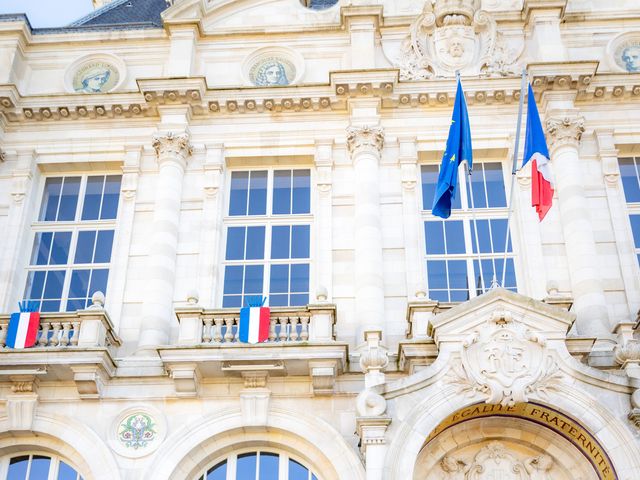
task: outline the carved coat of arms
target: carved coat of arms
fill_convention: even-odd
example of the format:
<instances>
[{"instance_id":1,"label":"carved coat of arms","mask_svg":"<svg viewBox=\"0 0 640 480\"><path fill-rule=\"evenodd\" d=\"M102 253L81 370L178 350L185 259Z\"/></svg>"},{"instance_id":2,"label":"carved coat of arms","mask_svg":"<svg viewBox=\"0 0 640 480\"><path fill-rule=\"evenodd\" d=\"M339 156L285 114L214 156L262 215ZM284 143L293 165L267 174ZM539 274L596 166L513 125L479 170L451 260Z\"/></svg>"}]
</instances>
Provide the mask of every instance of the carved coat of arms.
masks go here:
<instances>
[{"instance_id":1,"label":"carved coat of arms","mask_svg":"<svg viewBox=\"0 0 640 480\"><path fill-rule=\"evenodd\" d=\"M422 14L412 23L409 33L403 42L396 64L400 69L400 77L404 80L419 80L437 77L451 77L458 71L465 75L506 76L517 74L518 68L516 61L522 50L522 46L516 50L510 49L503 35L499 32L495 20L485 11L479 9L479 0L427 0Z\"/></svg>"},{"instance_id":2,"label":"carved coat of arms","mask_svg":"<svg viewBox=\"0 0 640 480\"><path fill-rule=\"evenodd\" d=\"M528 401L528 396L533 393L545 393L561 378L556 362L546 349L544 339L539 335L534 334L512 319L508 312L499 311L492 316L485 328L473 333L463 344L461 355L461 364L453 367L449 375L450 383L457 384L461 392L479 392L488 396L486 403L509 405Z\"/></svg>"}]
</instances>

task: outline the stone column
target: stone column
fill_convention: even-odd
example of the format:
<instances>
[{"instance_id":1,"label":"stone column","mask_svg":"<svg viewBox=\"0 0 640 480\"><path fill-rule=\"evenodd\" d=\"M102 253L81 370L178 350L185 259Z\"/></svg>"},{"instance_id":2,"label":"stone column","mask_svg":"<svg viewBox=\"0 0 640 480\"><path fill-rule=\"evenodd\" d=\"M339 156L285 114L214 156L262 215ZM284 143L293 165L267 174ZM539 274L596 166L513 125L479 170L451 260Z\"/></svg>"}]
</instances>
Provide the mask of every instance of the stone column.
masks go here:
<instances>
[{"instance_id":1,"label":"stone column","mask_svg":"<svg viewBox=\"0 0 640 480\"><path fill-rule=\"evenodd\" d=\"M154 207L153 223L149 233L150 244L146 280L148 287L143 304L141 328L137 352L152 351L159 345L168 344L171 322L173 318L173 297L176 272L176 259L183 178L187 160L191 153L188 133L173 134L173 133L154 135L153 146L157 154L159 169Z\"/></svg>"},{"instance_id":2,"label":"stone column","mask_svg":"<svg viewBox=\"0 0 640 480\"><path fill-rule=\"evenodd\" d=\"M418 298L422 299L426 298L425 264L422 253L423 243L421 239L421 232L420 207L421 199L418 198L416 186L419 177L417 161L418 159L416 141L415 137L399 139L400 155L399 159L401 171L403 224L405 251L405 260L406 280L408 299Z\"/></svg>"},{"instance_id":3,"label":"stone column","mask_svg":"<svg viewBox=\"0 0 640 480\"><path fill-rule=\"evenodd\" d=\"M612 130L596 130L595 134L602 168L602 172L609 209L615 242L628 308L625 319L611 319L610 326L612 330L618 321L627 322L632 320L640 308L640 276L637 272L635 246L628 216L626 212L626 201L620 180L620 173L618 161L618 152L615 146L615 141Z\"/></svg>"},{"instance_id":4,"label":"stone column","mask_svg":"<svg viewBox=\"0 0 640 480\"><path fill-rule=\"evenodd\" d=\"M332 285L332 180L333 159L332 155L333 139L316 140L316 152L315 157L317 194L316 199L316 228L316 273L315 278L316 296L325 294L325 301L329 301L333 290Z\"/></svg>"},{"instance_id":5,"label":"stone column","mask_svg":"<svg viewBox=\"0 0 640 480\"><path fill-rule=\"evenodd\" d=\"M579 146L584 127L584 118L566 113L561 116L548 116L546 122L550 147L550 154L554 170L563 234L565 242L577 318L576 328L579 335L590 335L602 338L611 337L604 290L599 277L596 244L589 211L588 201L584 192L583 169L579 155Z\"/></svg>"},{"instance_id":6,"label":"stone column","mask_svg":"<svg viewBox=\"0 0 640 480\"><path fill-rule=\"evenodd\" d=\"M222 144L206 145L206 156L204 166L204 193L202 213L202 226L200 234L198 285L199 301L206 307L215 307L213 292L215 281L218 277L219 253L218 247L221 235L223 210L220 191L223 187L224 148Z\"/></svg>"},{"instance_id":7,"label":"stone column","mask_svg":"<svg viewBox=\"0 0 640 480\"><path fill-rule=\"evenodd\" d=\"M348 127L347 132L347 143L354 167L354 193L355 269L355 302L356 318L360 327L359 339L362 340L364 331L382 331L384 322L383 254L380 211L379 172L379 165L384 138L383 129L379 127L366 127Z\"/></svg>"}]
</instances>

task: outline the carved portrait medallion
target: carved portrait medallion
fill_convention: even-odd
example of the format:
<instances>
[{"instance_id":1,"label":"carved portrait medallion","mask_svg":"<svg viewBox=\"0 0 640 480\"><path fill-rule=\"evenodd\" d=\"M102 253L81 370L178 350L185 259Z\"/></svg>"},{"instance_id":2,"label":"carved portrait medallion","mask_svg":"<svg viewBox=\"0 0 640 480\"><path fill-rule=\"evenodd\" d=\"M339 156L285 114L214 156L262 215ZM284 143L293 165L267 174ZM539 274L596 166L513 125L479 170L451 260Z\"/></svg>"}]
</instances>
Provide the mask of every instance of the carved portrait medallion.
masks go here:
<instances>
[{"instance_id":1,"label":"carved portrait medallion","mask_svg":"<svg viewBox=\"0 0 640 480\"><path fill-rule=\"evenodd\" d=\"M277 56L271 57L264 57L258 60L249 70L249 76L252 83L257 86L280 86L289 85L296 77L296 70L295 66L292 62L285 58Z\"/></svg>"},{"instance_id":2,"label":"carved portrait medallion","mask_svg":"<svg viewBox=\"0 0 640 480\"><path fill-rule=\"evenodd\" d=\"M69 66L65 75L65 86L68 91L78 93L93 94L110 92L118 88L124 79L125 75L125 66L121 59L109 54L92 54L78 59Z\"/></svg>"},{"instance_id":3,"label":"carved portrait medallion","mask_svg":"<svg viewBox=\"0 0 640 480\"><path fill-rule=\"evenodd\" d=\"M640 72L640 38L635 39L631 39L623 43L615 50L615 60L618 66L628 72L633 73Z\"/></svg>"}]
</instances>

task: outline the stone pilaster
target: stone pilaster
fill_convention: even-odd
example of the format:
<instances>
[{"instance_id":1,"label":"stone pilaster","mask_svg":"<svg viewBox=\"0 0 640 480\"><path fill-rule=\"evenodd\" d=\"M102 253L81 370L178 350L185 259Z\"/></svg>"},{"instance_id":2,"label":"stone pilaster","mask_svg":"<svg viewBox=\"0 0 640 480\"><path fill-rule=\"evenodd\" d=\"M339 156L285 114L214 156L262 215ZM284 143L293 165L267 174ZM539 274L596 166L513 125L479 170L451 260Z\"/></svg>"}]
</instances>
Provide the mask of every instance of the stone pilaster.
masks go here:
<instances>
[{"instance_id":1,"label":"stone pilaster","mask_svg":"<svg viewBox=\"0 0 640 480\"><path fill-rule=\"evenodd\" d=\"M333 263L332 254L332 201L333 139L322 139L316 141L315 165L316 169L316 201L315 218L316 256L317 260L316 267L316 291L326 291L325 301L328 301L333 290L332 279L332 267Z\"/></svg>"},{"instance_id":2,"label":"stone pilaster","mask_svg":"<svg viewBox=\"0 0 640 480\"><path fill-rule=\"evenodd\" d=\"M589 211L588 200L584 192L583 167L580 162L579 151L580 140L584 131L584 119L576 115L564 113L556 116L552 115L547 117L546 122L551 158L555 174L555 187L557 191L559 208L569 267L572 289L575 305L577 333L581 335L592 335L601 338L610 337L610 330L604 290L599 277L596 244Z\"/></svg>"},{"instance_id":3,"label":"stone pilaster","mask_svg":"<svg viewBox=\"0 0 640 480\"><path fill-rule=\"evenodd\" d=\"M138 347L139 353L153 351L159 345L166 345L169 340L170 324L173 317L173 297L176 272L176 259L183 179L187 162L192 150L188 133L169 133L154 135L152 143L157 155L159 170L156 188L153 222L150 233L150 244L146 279L148 286L142 309L142 320Z\"/></svg>"},{"instance_id":4,"label":"stone pilaster","mask_svg":"<svg viewBox=\"0 0 640 480\"><path fill-rule=\"evenodd\" d=\"M369 330L382 330L384 322L384 297L382 236L380 212L379 165L384 139L383 128L365 126L363 127L348 127L347 132L347 144L354 166L354 193L355 269L355 302L356 318L362 332Z\"/></svg>"}]
</instances>

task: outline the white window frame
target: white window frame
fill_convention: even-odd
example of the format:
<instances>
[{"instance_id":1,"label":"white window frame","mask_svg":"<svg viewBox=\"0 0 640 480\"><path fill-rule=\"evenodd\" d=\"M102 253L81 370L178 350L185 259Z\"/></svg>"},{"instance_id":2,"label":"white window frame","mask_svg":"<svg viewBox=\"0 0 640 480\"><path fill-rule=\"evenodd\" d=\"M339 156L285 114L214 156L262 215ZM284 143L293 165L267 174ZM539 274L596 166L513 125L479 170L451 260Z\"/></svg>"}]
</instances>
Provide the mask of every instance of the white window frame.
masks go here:
<instances>
[{"instance_id":1,"label":"white window frame","mask_svg":"<svg viewBox=\"0 0 640 480\"><path fill-rule=\"evenodd\" d=\"M75 464L66 458L58 455L47 452L36 450L26 450L6 455L0 458L0 478L5 479L7 478L9 470L10 460L17 457L26 456L41 456L50 458L51 460L48 478L40 480L57 480L61 461L73 468L77 473L76 480L85 478ZM31 466L31 457L27 471L26 479L28 479Z\"/></svg>"},{"instance_id":2,"label":"white window frame","mask_svg":"<svg viewBox=\"0 0 640 480\"><path fill-rule=\"evenodd\" d=\"M304 466L309 471L308 480L312 480L313 476L318 480L322 480L322 477L304 462L297 458L293 457L286 451L274 449L264 449L247 447L243 449L239 449L230 454L218 458L214 461L208 463L207 467L200 471L193 480L202 480L203 476L206 480L207 471L213 467L223 462L227 461L227 469L226 480L236 480L237 466L237 461L238 457L244 454L253 453L263 454L262 453L274 454L279 455L278 480L288 480L288 468L290 459ZM259 456L256 467L256 480L259 480ZM252 479L242 479L245 480L254 480Z\"/></svg>"},{"instance_id":3,"label":"white window frame","mask_svg":"<svg viewBox=\"0 0 640 480\"><path fill-rule=\"evenodd\" d=\"M221 259L217 284L219 288L215 297L218 305L222 307L224 294L224 278L226 267L230 265L264 265L263 278L263 296L267 297L266 307L270 304L270 273L272 265L285 264L309 264L309 302L311 302L312 294L315 290L314 280L315 276L314 258L315 246L314 229L315 225L314 170L310 165L283 164L276 166L262 166L258 165L250 167L230 168L226 171L225 188L225 197L223 221L223 239L219 253ZM274 172L279 170L309 170L310 174L309 213L301 214L272 214ZM229 211L231 191L231 177L234 172L242 172L244 171L267 171L266 213L262 215L229 215ZM309 257L305 259L271 259L271 230L273 226L295 226L298 225L309 225ZM255 260L226 260L226 252L228 227L246 227L265 226L265 234L264 258Z\"/></svg>"},{"instance_id":4,"label":"white window frame","mask_svg":"<svg viewBox=\"0 0 640 480\"><path fill-rule=\"evenodd\" d=\"M111 290L112 272L115 251L118 240L118 231L117 224L122 206L122 197L120 189L116 218L105 220L81 220L82 210L88 177L107 176L116 175L120 176L122 182L122 173L110 171L102 172L70 172L60 175L53 174L42 177L39 192L38 202L35 206L35 213L36 219L30 225L30 229L27 260L22 283L23 287L21 298L25 298L28 276L31 271L50 271L65 270L65 276L61 296L59 312L66 312L69 290L71 281L72 271L80 269L109 269L106 291L102 293L107 297L107 292ZM71 221L49 221L39 220L47 180L48 178L80 177L80 185L78 193L78 201L76 206L75 219ZM47 232L72 232L68 259L66 264L52 265L32 265L33 248L37 234ZM78 237L80 231L98 231L101 230L114 230L110 261L106 263L76 264L74 263Z\"/></svg>"},{"instance_id":5,"label":"white window frame","mask_svg":"<svg viewBox=\"0 0 640 480\"><path fill-rule=\"evenodd\" d=\"M451 209L451 216L446 220L433 215L430 208L423 209L422 166L430 165L440 167L440 162L426 162L419 164L418 170L420 189L420 231L423 266L425 272L426 292L430 291L427 262L434 260L466 260L466 265L470 299L478 296L475 280L471 275L475 273L473 264L478 261L478 253L473 253L473 234L470 226L474 220L474 213L469 205L469 188L465 166L461 164L458 168L458 193L462 209ZM426 254L425 221L462 221L463 226L465 253L457 254ZM474 162L474 165L493 163L500 164L505 191L506 207L475 207L475 220L507 220L510 195L510 170L505 169L505 161L489 158ZM516 281L516 289L520 289L520 280L518 275L517 254L517 247L514 239L513 210L510 228L511 252L507 252L507 260L512 259ZM504 253L480 253L480 260L495 259L502 264ZM485 292L489 289L492 279L484 277ZM487 196L485 180L485 199ZM501 278L497 278L498 282L501 282Z\"/></svg>"},{"instance_id":6,"label":"white window frame","mask_svg":"<svg viewBox=\"0 0 640 480\"><path fill-rule=\"evenodd\" d=\"M640 260L638 260L640 253L640 247L635 248L635 240L631 226L631 216L640 216L640 201L636 202L631 202L627 200L622 181L622 175L619 176L620 188L626 204L631 246L633 244L636 258L638 261L638 265L640 268ZM628 155L623 155L618 158L618 162L623 159L633 159L633 161L636 173L636 178L639 184L640 189L640 156Z\"/></svg>"}]
</instances>

